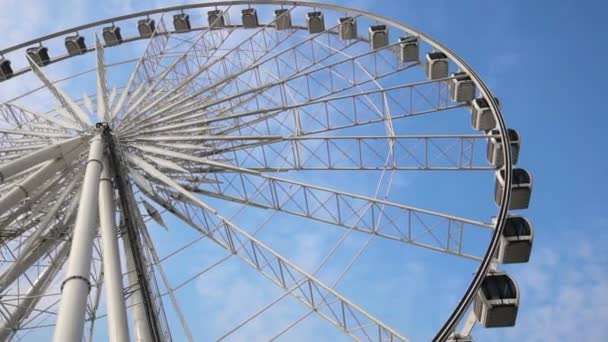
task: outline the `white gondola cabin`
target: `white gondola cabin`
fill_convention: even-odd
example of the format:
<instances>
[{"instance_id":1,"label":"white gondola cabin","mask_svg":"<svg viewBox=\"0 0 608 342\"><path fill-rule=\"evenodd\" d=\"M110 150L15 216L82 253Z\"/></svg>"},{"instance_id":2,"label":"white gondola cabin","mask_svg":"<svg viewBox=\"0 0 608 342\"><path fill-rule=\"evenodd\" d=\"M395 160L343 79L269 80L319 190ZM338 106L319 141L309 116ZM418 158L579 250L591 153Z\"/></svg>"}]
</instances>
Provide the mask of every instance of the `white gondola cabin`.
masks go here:
<instances>
[{"instance_id":1,"label":"white gondola cabin","mask_svg":"<svg viewBox=\"0 0 608 342\"><path fill-rule=\"evenodd\" d=\"M507 264L510 263L524 263L529 261L532 248L533 238L533 230L529 221L525 218L521 216L509 216L506 221L502 234L499 247L497 251L497 257L499 262Z\"/></svg>"},{"instance_id":2,"label":"white gondola cabin","mask_svg":"<svg viewBox=\"0 0 608 342\"><path fill-rule=\"evenodd\" d=\"M140 37L145 38L151 38L155 30L155 22L153 19L147 18L148 19L143 19L138 21L138 26L137 24L139 35L140 33Z\"/></svg>"},{"instance_id":3,"label":"white gondola cabin","mask_svg":"<svg viewBox=\"0 0 608 342\"><path fill-rule=\"evenodd\" d=\"M254 28L258 27L259 23L257 13L255 9L253 8L249 8L241 10L241 15L242 23L244 28Z\"/></svg>"},{"instance_id":4,"label":"white gondola cabin","mask_svg":"<svg viewBox=\"0 0 608 342\"><path fill-rule=\"evenodd\" d=\"M279 30L284 30L288 29L292 27L291 15L288 9L278 9L274 11L275 17L275 21L276 29Z\"/></svg>"},{"instance_id":5,"label":"white gondola cabin","mask_svg":"<svg viewBox=\"0 0 608 342\"><path fill-rule=\"evenodd\" d=\"M515 325L519 304L519 292L516 283L506 274L501 272L497 272L486 275L477 293L474 303L474 312L477 319L485 328L501 327L509 327Z\"/></svg>"},{"instance_id":6,"label":"white gondola cabin","mask_svg":"<svg viewBox=\"0 0 608 342\"><path fill-rule=\"evenodd\" d=\"M339 35L340 39L344 40L348 40L357 38L357 23L355 18L351 17L343 17L339 19Z\"/></svg>"},{"instance_id":7,"label":"white gondola cabin","mask_svg":"<svg viewBox=\"0 0 608 342\"><path fill-rule=\"evenodd\" d=\"M11 66L11 62L9 60L2 58L0 58L0 81L3 81L12 77L13 75L13 70Z\"/></svg>"},{"instance_id":8,"label":"white gondola cabin","mask_svg":"<svg viewBox=\"0 0 608 342\"><path fill-rule=\"evenodd\" d=\"M219 10L212 10L207 12L208 23L209 27L214 28L220 28L225 26L225 20L223 11Z\"/></svg>"},{"instance_id":9,"label":"white gondola cabin","mask_svg":"<svg viewBox=\"0 0 608 342\"><path fill-rule=\"evenodd\" d=\"M46 65L50 63L50 58L48 52L48 48L47 48L43 46L39 46L37 47L33 47L26 50L27 55L31 58L33 62L37 64L38 66L42 66Z\"/></svg>"},{"instance_id":10,"label":"white gondola cabin","mask_svg":"<svg viewBox=\"0 0 608 342\"><path fill-rule=\"evenodd\" d=\"M471 79L466 72L457 72L452 74L454 78L448 83L451 97L452 100L456 102L468 102L472 101L475 97L476 88L474 83Z\"/></svg>"},{"instance_id":11,"label":"white gondola cabin","mask_svg":"<svg viewBox=\"0 0 608 342\"><path fill-rule=\"evenodd\" d=\"M325 31L325 26L323 13L318 11L314 11L316 12L311 12L307 13L306 17L308 30L310 34L320 33L324 31Z\"/></svg>"},{"instance_id":12,"label":"white gondola cabin","mask_svg":"<svg viewBox=\"0 0 608 342\"><path fill-rule=\"evenodd\" d=\"M388 29L386 25L373 25L369 27L369 38L372 51L373 50L382 48L388 45L389 39Z\"/></svg>"},{"instance_id":13,"label":"white gondola cabin","mask_svg":"<svg viewBox=\"0 0 608 342\"><path fill-rule=\"evenodd\" d=\"M419 60L419 41L417 37L411 36L406 37L400 37L400 58L401 62L415 62Z\"/></svg>"},{"instance_id":14,"label":"white gondola cabin","mask_svg":"<svg viewBox=\"0 0 608 342\"><path fill-rule=\"evenodd\" d=\"M104 27L102 31L102 36L107 46L114 46L122 43L123 39L122 38L121 31L120 27L116 26L111 26L107 27Z\"/></svg>"},{"instance_id":15,"label":"white gondola cabin","mask_svg":"<svg viewBox=\"0 0 608 342\"><path fill-rule=\"evenodd\" d=\"M184 13L180 13L173 16L173 22L174 28L176 32L186 32L190 30L191 30L191 24L190 20L189 15Z\"/></svg>"},{"instance_id":16,"label":"white gondola cabin","mask_svg":"<svg viewBox=\"0 0 608 342\"><path fill-rule=\"evenodd\" d=\"M532 188L532 177L530 173L524 169L518 168L513 168L511 197L509 209L513 210L520 209L524 209L528 208L531 196ZM505 187L505 182L504 180L505 172L504 168L495 172L495 201L497 205L500 205Z\"/></svg>"},{"instance_id":17,"label":"white gondola cabin","mask_svg":"<svg viewBox=\"0 0 608 342\"><path fill-rule=\"evenodd\" d=\"M65 46L67 51L70 56L74 56L79 55L84 53L88 50L87 49L84 37L79 35L72 35L74 36L69 36L65 38Z\"/></svg>"},{"instance_id":18,"label":"white gondola cabin","mask_svg":"<svg viewBox=\"0 0 608 342\"><path fill-rule=\"evenodd\" d=\"M485 98L480 97L473 100L470 107L472 116L471 120L473 128L477 130L489 131L496 127L496 121L494 115L491 110L487 101ZM499 104L499 100L495 97L495 101Z\"/></svg>"},{"instance_id":19,"label":"white gondola cabin","mask_svg":"<svg viewBox=\"0 0 608 342\"><path fill-rule=\"evenodd\" d=\"M449 65L447 56L442 52L431 52L426 55L425 71L428 79L432 80L444 78L448 77L448 71Z\"/></svg>"},{"instance_id":20,"label":"white gondola cabin","mask_svg":"<svg viewBox=\"0 0 608 342\"><path fill-rule=\"evenodd\" d=\"M492 136L488 139L487 150L487 159L489 163L498 168L502 167L504 165L503 148L502 140L500 136L498 130L491 130L488 135ZM513 129L508 129L507 132L509 139L511 154L511 158L514 166L518 161L519 154L520 148L520 138L518 133Z\"/></svg>"}]
</instances>

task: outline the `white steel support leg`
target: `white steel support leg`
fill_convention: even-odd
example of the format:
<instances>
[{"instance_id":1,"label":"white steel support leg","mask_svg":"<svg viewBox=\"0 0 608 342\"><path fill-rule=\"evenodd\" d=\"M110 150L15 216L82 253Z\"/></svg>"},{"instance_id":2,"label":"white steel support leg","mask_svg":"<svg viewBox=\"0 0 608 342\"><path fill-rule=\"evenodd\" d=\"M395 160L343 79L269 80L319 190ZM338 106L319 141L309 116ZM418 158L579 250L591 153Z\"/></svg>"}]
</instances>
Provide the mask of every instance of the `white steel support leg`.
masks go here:
<instances>
[{"instance_id":1,"label":"white steel support leg","mask_svg":"<svg viewBox=\"0 0 608 342\"><path fill-rule=\"evenodd\" d=\"M99 187L99 206L100 226L102 243L104 278L107 300L109 340L113 342L129 342L128 324L123 291L122 275L115 222L115 206L112 181L112 176L107 158L103 158L103 167Z\"/></svg>"},{"instance_id":2,"label":"white steel support leg","mask_svg":"<svg viewBox=\"0 0 608 342\"><path fill-rule=\"evenodd\" d=\"M62 284L62 294L54 336L54 342L82 341L85 321L86 301L91 285L89 279L92 255L93 241L96 234L99 182L102 169L103 144L102 132L93 137L91 141L88 158L72 240L67 269L66 277Z\"/></svg>"},{"instance_id":3,"label":"white steel support leg","mask_svg":"<svg viewBox=\"0 0 608 342\"><path fill-rule=\"evenodd\" d=\"M124 235L123 242L124 246L129 286L133 292L129 297L132 314L134 337L136 342L144 342L153 341L152 334L150 330L150 323L148 320L144 303L143 297L139 288L137 271L135 265L134 257L132 247L128 237Z\"/></svg>"}]
</instances>

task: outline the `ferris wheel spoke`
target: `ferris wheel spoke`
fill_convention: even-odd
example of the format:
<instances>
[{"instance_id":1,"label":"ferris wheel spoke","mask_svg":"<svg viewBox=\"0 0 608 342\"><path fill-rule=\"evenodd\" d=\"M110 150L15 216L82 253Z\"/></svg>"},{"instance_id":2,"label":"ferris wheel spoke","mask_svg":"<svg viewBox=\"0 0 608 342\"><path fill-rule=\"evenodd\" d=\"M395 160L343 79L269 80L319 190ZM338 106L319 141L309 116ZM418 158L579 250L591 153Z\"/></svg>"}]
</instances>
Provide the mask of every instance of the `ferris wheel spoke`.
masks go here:
<instances>
[{"instance_id":1,"label":"ferris wheel spoke","mask_svg":"<svg viewBox=\"0 0 608 342\"><path fill-rule=\"evenodd\" d=\"M276 61L269 66L265 65L255 65L249 70L248 77L235 77L234 81L236 93L232 92L228 86L232 83L227 82L216 88L222 90L223 94L214 89L216 95L211 98L200 101L196 100L186 106L196 108L196 104L207 104L210 102L220 106L228 101L230 111L233 111L242 105L260 97L267 98L265 89L277 85L285 88L285 83L280 81L286 77L293 78L299 75L303 75L308 74L308 71L324 64L325 61L334 57L344 50L345 50L357 44L354 42L345 44L339 48L326 54L319 55L315 55L311 58L304 55L301 50L307 48L298 46L291 48L290 54L299 55L306 63L296 61L296 65L287 69L282 71L278 65L279 61ZM234 100L245 95L252 95L248 98L240 100L234 104ZM314 49L317 40L310 40L310 48ZM283 74L282 77L278 77L271 72L276 70ZM241 66L237 71L241 71L245 68ZM238 89L240 83L243 90ZM263 80L272 81L264 83Z\"/></svg>"},{"instance_id":2,"label":"ferris wheel spoke","mask_svg":"<svg viewBox=\"0 0 608 342\"><path fill-rule=\"evenodd\" d=\"M344 192L332 189L255 173L238 173L216 172L212 176L217 182L198 186L196 192L239 203L247 203L257 207L277 210L290 214L382 237L449 254L474 260L481 259L476 255L465 252L467 231L483 228L488 230L493 226L486 223L437 212L361 195ZM255 189L254 194L250 189Z\"/></svg>"},{"instance_id":3,"label":"ferris wheel spoke","mask_svg":"<svg viewBox=\"0 0 608 342\"><path fill-rule=\"evenodd\" d=\"M207 152L196 145L191 146L202 156L216 156L223 155L239 161L238 165L242 168L254 170L265 170L269 172L282 172L292 170L453 170L495 170L485 160L474 154L475 149L490 136L474 134L448 135L375 136L303 136L299 137L283 136L170 136L151 138L136 138L140 142L179 141L188 140L205 142L213 146L224 142L230 145L225 147L217 147ZM180 147L189 146L177 144L174 149L165 150L133 144L132 146L141 148L153 153L161 153L168 157L201 162L206 161L198 157L192 157L179 151ZM388 148L392 145L392 154L388 160Z\"/></svg>"},{"instance_id":4,"label":"ferris wheel spoke","mask_svg":"<svg viewBox=\"0 0 608 342\"><path fill-rule=\"evenodd\" d=\"M181 64L186 56L192 51L200 48L198 43L204 40L207 34L210 34L211 30L204 30L197 35L196 39L189 49L182 54L163 71L160 76L153 76L155 70L160 66L159 62L168 47L170 33L167 33L164 23L164 18L161 18L160 25L161 34L155 31L144 53L136 65L122 94L118 104L113 113L115 119L119 111L122 109L132 85L136 78L140 78L140 85L145 86L145 80L156 80L155 85L162 83L167 76L173 72L173 70ZM122 120L115 126L119 127L126 121L129 111L132 111L133 106L130 106L126 113L122 115ZM136 99L147 100L144 97L132 95L131 100ZM166 99L170 94L160 95L160 101ZM209 49L204 44L204 50ZM228 36L232 33L232 29L227 35ZM213 49L213 45L209 48Z\"/></svg>"},{"instance_id":5,"label":"ferris wheel spoke","mask_svg":"<svg viewBox=\"0 0 608 342\"><path fill-rule=\"evenodd\" d=\"M145 242L149 249L152 260L158 270L164 285L167 290L173 307L177 314L184 333L190 342L194 341L191 331L186 321L183 311L180 306L170 283L166 275L153 243L149 235L147 230L143 229L141 232Z\"/></svg>"},{"instance_id":6,"label":"ferris wheel spoke","mask_svg":"<svg viewBox=\"0 0 608 342\"><path fill-rule=\"evenodd\" d=\"M216 65L237 48L235 47L224 54L223 58L216 59L202 65L193 73L167 93L154 101L149 105L144 107L139 110L138 114L129 121L122 121L119 126L120 128L124 122L124 127L125 129L132 125L139 124L141 120L135 120L143 116L156 105L179 90ZM211 85L203 85L201 90L197 90L192 94L182 99L176 101L163 109L165 111L174 108L187 102L193 99L220 84L216 84L212 82ZM268 40L274 41L274 38L267 34L266 31L270 24L269 24L259 29L255 34L249 37L250 40L255 39L260 32L265 42ZM284 36L282 40L277 40L275 43L276 47L286 40L292 34ZM264 57L267 54L262 54L259 56L254 56L254 62ZM188 53L185 53L182 58L186 58ZM147 116L152 116L157 114L150 114Z\"/></svg>"},{"instance_id":7,"label":"ferris wheel spoke","mask_svg":"<svg viewBox=\"0 0 608 342\"><path fill-rule=\"evenodd\" d=\"M37 172L48 163L43 163L38 165L33 166L20 172L11 177L7 178L4 183L0 184L0 190L2 190L2 193L6 193L23 181L33 173ZM10 160L17 159L15 158L11 158Z\"/></svg>"},{"instance_id":8,"label":"ferris wheel spoke","mask_svg":"<svg viewBox=\"0 0 608 342\"><path fill-rule=\"evenodd\" d=\"M0 164L0 183L21 171L51 159L61 158L69 154L74 150L83 148L85 141L89 138L86 136L79 136L74 138L66 140L25 155L8 163Z\"/></svg>"},{"instance_id":9,"label":"ferris wheel spoke","mask_svg":"<svg viewBox=\"0 0 608 342\"><path fill-rule=\"evenodd\" d=\"M62 211L60 207L65 204L63 201L67 200L67 195L71 194L58 188L57 190L57 196L44 196L39 201L25 205L20 206L2 219L2 224L4 228L0 240L0 244L6 244L22 236L37 227L39 227L22 242L19 246L29 246L32 241L38 242L37 239L51 224L56 224L55 221L60 221L66 211ZM46 191L54 191L55 189L51 186ZM27 215L22 215L28 211ZM20 255L24 252L19 251ZM0 279L0 285L2 282L0 277ZM29 201L35 201L34 199Z\"/></svg>"},{"instance_id":10,"label":"ferris wheel spoke","mask_svg":"<svg viewBox=\"0 0 608 342\"><path fill-rule=\"evenodd\" d=\"M208 154L223 155L239 160L239 166L244 168L266 170L270 172L281 172L293 170L442 170L495 170L485 159L476 156L474 152L488 137L487 135L463 134L461 135L422 135L400 136L310 136L267 138L260 137L259 141L241 143L237 140L231 140L227 142L230 146L216 149ZM392 147L392 154L388 154Z\"/></svg>"},{"instance_id":11,"label":"ferris wheel spoke","mask_svg":"<svg viewBox=\"0 0 608 342\"><path fill-rule=\"evenodd\" d=\"M490 224L391 202L287 180L255 174L213 172L207 175L216 181L188 187L192 192L228 201L265 209L272 209L296 216L307 218L341 227L379 236L385 238L477 261L481 259L478 255L466 251L467 244L465 240L467 231L482 228L492 228ZM182 198L173 194L173 198ZM253 178L262 177L261 181Z\"/></svg>"},{"instance_id":12,"label":"ferris wheel spoke","mask_svg":"<svg viewBox=\"0 0 608 342\"><path fill-rule=\"evenodd\" d=\"M323 98L291 105L285 104L272 107L234 113L233 108L219 112L217 116L209 118L206 111L186 117L182 114L189 114L192 110L185 111L171 115L160 120L165 123L174 122L179 122L177 127L183 127L192 124L225 124L224 121L230 121L230 128L217 134L226 134L239 130L245 127L258 125L263 126L270 120L282 126L294 134L298 133L303 135L380 122L389 118L394 119L427 114L461 108L465 104L450 104L439 101L430 105L421 102L418 95L426 88L435 86L442 81L431 81L397 86L383 89L375 89L354 94ZM168 130L165 125L150 129L144 129L157 124L145 124L126 138L152 133L156 133ZM309 122L298 130L294 127L286 126L285 122L294 125L292 115L299 122ZM396 99L410 99L405 103L401 103ZM254 120L248 121L242 120L252 116ZM375 102L370 103L370 96Z\"/></svg>"},{"instance_id":13,"label":"ferris wheel spoke","mask_svg":"<svg viewBox=\"0 0 608 342\"><path fill-rule=\"evenodd\" d=\"M105 58L104 53L104 49L99 40L99 36L95 35L95 44L97 68L97 95L96 99L97 105L97 111L96 111L99 122L110 122L110 117L108 112L109 106L109 95L107 87L106 74Z\"/></svg>"},{"instance_id":14,"label":"ferris wheel spoke","mask_svg":"<svg viewBox=\"0 0 608 342\"><path fill-rule=\"evenodd\" d=\"M219 87L225 87L232 83L238 81L247 83L242 80L252 76L259 82L260 81L259 70L265 66L270 65L275 69L278 62L295 51L299 47L306 46L307 43L312 42L322 34L317 34L310 37L297 44L279 52L272 54L273 50L267 50L258 56L253 56L250 64L245 67L241 61L232 63L236 68L234 73L224 73L225 77L204 87L193 94L147 116L139 124L149 121L152 118L158 117L179 106L188 106L199 101L198 97L206 92L211 91ZM304 70L312 68L318 63L333 56L336 52L327 55L323 54L319 54L318 59L313 58L309 63L295 68L295 73L300 73ZM295 31L282 35L282 38L275 42L274 47L279 46L290 38ZM232 48L219 61L223 61L231 55L238 48ZM264 43L267 44L268 36L263 35ZM142 108L142 113L153 108ZM251 40L257 35L257 33L248 38ZM189 81L192 75L183 82ZM265 32L263 28L257 32Z\"/></svg>"},{"instance_id":15,"label":"ferris wheel spoke","mask_svg":"<svg viewBox=\"0 0 608 342\"><path fill-rule=\"evenodd\" d=\"M417 101L417 85L406 85L394 88L375 90L358 94L320 100L290 106L285 109L277 108L235 114L232 124L234 127L218 132L217 135L230 134L238 130L240 134L259 134L259 130L266 131L269 122L273 128L277 126L289 134L302 136L340 130L358 126L358 127L436 113L447 112L465 107L465 104L437 102L430 105ZM224 118L209 120L214 123L221 122ZM410 99L409 102L405 100L397 101L397 99ZM373 103L367 101L371 96ZM251 116L254 120L246 120Z\"/></svg>"},{"instance_id":16,"label":"ferris wheel spoke","mask_svg":"<svg viewBox=\"0 0 608 342\"><path fill-rule=\"evenodd\" d=\"M0 149L0 153L4 154L3 155L3 156L10 157L10 159L14 159L12 157L18 158L21 154L22 153L27 153L27 152L47 147L49 145L45 143L46 144L37 144L21 145L10 147L8 147Z\"/></svg>"},{"instance_id":17,"label":"ferris wheel spoke","mask_svg":"<svg viewBox=\"0 0 608 342\"><path fill-rule=\"evenodd\" d=\"M48 288L52 281L57 275L66 260L70 245L69 243L64 243L64 245L49 265L45 269L24 297L22 303L21 301L11 314L9 318L6 319L3 325L0 329L0 340L10 340L13 335L18 331L17 329L22 326L22 322L29 317L34 310Z\"/></svg>"},{"instance_id":18,"label":"ferris wheel spoke","mask_svg":"<svg viewBox=\"0 0 608 342\"><path fill-rule=\"evenodd\" d=\"M226 30L210 31L209 39L197 39L189 44L190 46L187 51L176 54L180 56L181 60L172 73L173 76L171 80L166 82L170 90L168 93L154 101L148 101L146 107L141 108L151 108L157 106L160 102L164 105L174 102L170 96L182 93L182 96L193 92L197 87L205 85L212 79L218 76L218 72L223 71L221 67L216 70L213 66L224 64L227 57L225 56L223 47L230 39L237 30L233 27ZM198 70L204 68L200 74L190 80L192 74L192 70ZM184 80L189 80L189 82L184 82Z\"/></svg>"},{"instance_id":19,"label":"ferris wheel spoke","mask_svg":"<svg viewBox=\"0 0 608 342\"><path fill-rule=\"evenodd\" d=\"M10 191L0 198L0 215L4 214L9 209L20 202L22 200L26 198L40 186L56 173L61 170L65 169L77 158L81 151L80 147L74 149L65 155L48 162L39 169L20 182Z\"/></svg>"},{"instance_id":20,"label":"ferris wheel spoke","mask_svg":"<svg viewBox=\"0 0 608 342\"><path fill-rule=\"evenodd\" d=\"M47 124L53 127L61 128L65 130L74 130L78 131L81 130L80 125L59 113L56 117L51 115L23 107L23 106L11 103L0 104L0 117L4 119L4 123L10 124L17 129L28 127L32 130L37 123L40 122ZM7 114L1 115L6 112Z\"/></svg>"},{"instance_id":21,"label":"ferris wheel spoke","mask_svg":"<svg viewBox=\"0 0 608 342\"><path fill-rule=\"evenodd\" d=\"M351 73L352 82L344 81L346 85L332 84L332 89L328 89L318 80L321 76L344 73L353 68L357 59L366 58L372 53L368 52L346 58L340 61L326 65L322 62L335 56L342 50L337 50L318 56L313 56L307 63L294 70L294 74L288 75L272 82L260 83L261 76L255 77L257 84L238 93L226 97L204 102L200 105L161 117L153 123L157 124L171 120L175 120L190 114L202 111L201 115L206 116L209 111L225 102L231 102L247 95L252 97L273 91L277 93L279 99L285 99L284 89L287 84L306 84L306 89L304 98L311 101L329 96L371 82L369 78L359 79ZM396 69L372 75L377 80L411 68L417 64L404 64ZM258 75L264 64L254 64L240 73L251 72ZM141 127L148 127L153 124L143 121ZM150 118L167 113L161 110L158 115L152 114ZM318 93L319 89L326 89L327 93ZM246 80L237 79L246 85ZM278 69L271 65L271 69ZM347 45L343 48L347 48L351 45ZM348 78L347 75L341 78ZM318 88L313 92L314 87ZM288 105L283 102L283 106Z\"/></svg>"},{"instance_id":22,"label":"ferris wheel spoke","mask_svg":"<svg viewBox=\"0 0 608 342\"><path fill-rule=\"evenodd\" d=\"M307 62L302 67L296 68L290 74L272 65L262 69L270 72L267 77L268 82L249 88L225 98L218 99L206 106L217 105L245 95L267 93L273 91L280 95L282 100L286 100L285 88L298 94L298 100L304 102L317 100L364 85L374 81L409 69L417 64L408 64L400 65L392 70L382 70L363 78L356 76L355 72L358 59L367 58L374 53L367 52L351 56L347 55L342 51L349 48L353 44L329 51L326 55L301 58ZM335 59L335 55L346 56L339 61L326 64L326 60ZM337 80L328 84L321 80L329 77ZM265 66L255 66L256 70Z\"/></svg>"},{"instance_id":23,"label":"ferris wheel spoke","mask_svg":"<svg viewBox=\"0 0 608 342\"><path fill-rule=\"evenodd\" d=\"M363 332L369 336L378 336L379 340L385 339L406 341L407 340L389 327L354 304L331 288L325 285L252 236L223 217L193 194L149 164L135 156L130 156L129 160L157 179L168 187L181 194L188 200L181 203L187 207L192 206L197 207L204 217L205 224L198 224L187 214L165 202L166 209L198 231L208 235L210 239L222 247L235 254L283 289L288 290L291 295L340 329L349 334ZM216 233L210 232L219 226L223 228ZM259 261L263 259L270 261L264 264ZM299 282L295 279L305 279Z\"/></svg>"},{"instance_id":24,"label":"ferris wheel spoke","mask_svg":"<svg viewBox=\"0 0 608 342\"><path fill-rule=\"evenodd\" d=\"M56 138L60 138L65 139L74 137L65 133L51 132L35 131L19 129L4 129L0 128L0 134L15 135L25 136L30 137L35 137Z\"/></svg>"},{"instance_id":25,"label":"ferris wheel spoke","mask_svg":"<svg viewBox=\"0 0 608 342\"><path fill-rule=\"evenodd\" d=\"M47 233L43 235L37 231L23 248L22 251L16 259L0 277L0 293L2 293L29 268L48 252L52 250L62 241L61 236L70 230L73 222L77 206L73 204L76 200L72 199L72 203L60 221L47 227L43 226L39 231L43 231L47 228Z\"/></svg>"},{"instance_id":26,"label":"ferris wheel spoke","mask_svg":"<svg viewBox=\"0 0 608 342\"><path fill-rule=\"evenodd\" d=\"M85 130L92 125L92 123L89 118L79 106L66 94L56 85L52 82L49 79L38 65L28 56L27 58L33 72L62 106L72 117L75 121L80 123L81 127Z\"/></svg>"},{"instance_id":27,"label":"ferris wheel spoke","mask_svg":"<svg viewBox=\"0 0 608 342\"><path fill-rule=\"evenodd\" d=\"M64 179L62 176L56 176L55 178L44 184L33 193L30 195L29 199L10 212L0 217L0 227L4 227L6 231L14 230L21 225L14 221L22 221L21 218L27 219L28 216L23 214L30 212L33 214L37 212L39 206L44 208L44 203L54 200L55 194L59 193L58 188L60 188L59 182ZM11 237L5 232L0 240L0 245L4 243Z\"/></svg>"}]
</instances>

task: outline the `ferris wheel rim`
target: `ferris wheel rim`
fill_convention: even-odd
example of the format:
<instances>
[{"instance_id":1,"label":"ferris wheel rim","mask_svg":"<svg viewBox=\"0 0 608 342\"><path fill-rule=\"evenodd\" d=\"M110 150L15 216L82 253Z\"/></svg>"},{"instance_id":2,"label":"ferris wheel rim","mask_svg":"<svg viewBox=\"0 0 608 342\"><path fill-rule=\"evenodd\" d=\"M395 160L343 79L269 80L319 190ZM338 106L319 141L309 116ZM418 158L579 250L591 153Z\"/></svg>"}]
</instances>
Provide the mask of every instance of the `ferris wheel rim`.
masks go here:
<instances>
[{"instance_id":1,"label":"ferris wheel rim","mask_svg":"<svg viewBox=\"0 0 608 342\"><path fill-rule=\"evenodd\" d=\"M441 43L422 32L395 20L368 12L346 7L320 3L293 1L276 0L246 1L239 0L235 1L223 1L177 6L139 12L94 22L58 32L25 42L0 51L0 56L30 45L41 43L49 39L56 38L85 29L129 19L156 14L199 8L234 5L291 5L299 7L320 8L357 14L385 23L420 38L437 50L444 53L463 71L467 72L486 100L496 120L498 130L502 141L508 142L509 138L505 121L500 108L490 90L475 71L461 58ZM500 208L494 224L494 233L485 255L477 272L459 303L436 335L434 340L439 341L445 340L455 327L471 304L477 291L481 285L483 278L490 270L493 256L496 251L508 215L511 191L513 163L511 157L511 145L507 143L503 149L504 167L504 179L507 190L503 192Z\"/></svg>"}]
</instances>

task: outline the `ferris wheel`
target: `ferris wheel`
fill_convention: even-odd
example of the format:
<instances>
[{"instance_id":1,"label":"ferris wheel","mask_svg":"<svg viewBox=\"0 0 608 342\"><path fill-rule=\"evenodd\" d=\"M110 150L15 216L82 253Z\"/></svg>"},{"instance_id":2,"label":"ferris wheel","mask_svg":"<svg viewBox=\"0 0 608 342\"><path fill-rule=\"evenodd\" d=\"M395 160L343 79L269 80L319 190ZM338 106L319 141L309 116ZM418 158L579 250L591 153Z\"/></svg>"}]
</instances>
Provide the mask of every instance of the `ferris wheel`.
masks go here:
<instances>
[{"instance_id":1,"label":"ferris wheel","mask_svg":"<svg viewBox=\"0 0 608 342\"><path fill-rule=\"evenodd\" d=\"M373 263L389 259L377 251L411 250L436 256L446 270L466 262L465 284L430 337L437 341L471 341L476 329L514 326L521 296L515 281L505 272L503 264L526 263L530 256L533 238L531 223L519 212L529 206L533 178L526 169L516 167L521 143L517 131L506 127L497 98L462 59L433 38L402 23L360 10L318 3L264 0L203 3L147 11L99 21L41 37L0 51L0 92L15 84L28 89L0 104L0 340L25 340L37 334L62 342L99 338L120 341L201 340L196 328L203 320L184 305L192 299L179 296L189 284L214 281L204 277L235 259L281 294L255 307L211 338L218 340L245 340L237 334L285 300L302 310L257 340L291 340L290 333L315 316L331 334L359 341L408 341L416 325L398 326L379 309L367 310L365 304L382 295L369 290L386 279L346 281L361 264L372 243L381 247L373 252ZM304 266L287 238L273 239L273 234L291 235L309 229L329 234L306 251L319 250L319 257ZM200 243L215 245L224 255L198 255L199 259L183 256ZM177 277L191 267L197 270L190 278Z\"/></svg>"}]
</instances>

